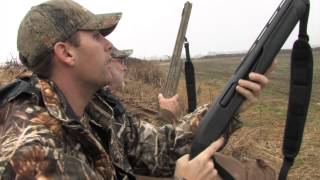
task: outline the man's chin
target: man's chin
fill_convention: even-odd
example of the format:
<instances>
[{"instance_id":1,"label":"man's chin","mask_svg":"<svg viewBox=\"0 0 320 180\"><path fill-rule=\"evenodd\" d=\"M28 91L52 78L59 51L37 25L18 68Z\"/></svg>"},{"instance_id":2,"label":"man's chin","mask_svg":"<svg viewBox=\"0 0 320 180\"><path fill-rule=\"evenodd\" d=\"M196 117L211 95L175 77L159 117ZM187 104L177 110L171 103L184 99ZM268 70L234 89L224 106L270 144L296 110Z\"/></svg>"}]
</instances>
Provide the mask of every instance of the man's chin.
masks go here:
<instances>
[{"instance_id":1,"label":"man's chin","mask_svg":"<svg viewBox=\"0 0 320 180\"><path fill-rule=\"evenodd\" d=\"M122 93L125 89L125 85L126 86L124 82L123 82L120 88L119 88Z\"/></svg>"}]
</instances>

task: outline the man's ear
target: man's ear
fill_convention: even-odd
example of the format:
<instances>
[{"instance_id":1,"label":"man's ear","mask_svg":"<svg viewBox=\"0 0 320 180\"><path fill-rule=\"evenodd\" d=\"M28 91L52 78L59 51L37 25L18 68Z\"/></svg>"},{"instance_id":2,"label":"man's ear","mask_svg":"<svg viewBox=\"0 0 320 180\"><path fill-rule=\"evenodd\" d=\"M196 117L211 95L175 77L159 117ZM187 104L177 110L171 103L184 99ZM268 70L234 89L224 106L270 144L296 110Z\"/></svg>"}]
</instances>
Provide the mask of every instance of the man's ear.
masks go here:
<instances>
[{"instance_id":1,"label":"man's ear","mask_svg":"<svg viewBox=\"0 0 320 180\"><path fill-rule=\"evenodd\" d=\"M63 42L57 42L54 46L53 48L54 54L55 55L57 60L61 63L68 66L74 66L75 62L75 57L73 51L73 50L70 44Z\"/></svg>"}]
</instances>

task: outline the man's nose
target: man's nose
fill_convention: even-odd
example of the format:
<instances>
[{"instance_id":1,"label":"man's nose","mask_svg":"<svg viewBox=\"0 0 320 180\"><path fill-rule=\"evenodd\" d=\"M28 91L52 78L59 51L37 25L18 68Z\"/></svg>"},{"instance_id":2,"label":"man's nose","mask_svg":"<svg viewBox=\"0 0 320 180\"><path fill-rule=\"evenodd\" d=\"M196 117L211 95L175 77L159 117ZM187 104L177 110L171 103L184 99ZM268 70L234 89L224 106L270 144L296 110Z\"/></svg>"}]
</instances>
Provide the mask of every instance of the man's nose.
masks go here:
<instances>
[{"instance_id":1,"label":"man's nose","mask_svg":"<svg viewBox=\"0 0 320 180\"><path fill-rule=\"evenodd\" d=\"M110 51L111 52L113 45L108 39L104 38L105 39L104 44L104 50L106 51Z\"/></svg>"}]
</instances>

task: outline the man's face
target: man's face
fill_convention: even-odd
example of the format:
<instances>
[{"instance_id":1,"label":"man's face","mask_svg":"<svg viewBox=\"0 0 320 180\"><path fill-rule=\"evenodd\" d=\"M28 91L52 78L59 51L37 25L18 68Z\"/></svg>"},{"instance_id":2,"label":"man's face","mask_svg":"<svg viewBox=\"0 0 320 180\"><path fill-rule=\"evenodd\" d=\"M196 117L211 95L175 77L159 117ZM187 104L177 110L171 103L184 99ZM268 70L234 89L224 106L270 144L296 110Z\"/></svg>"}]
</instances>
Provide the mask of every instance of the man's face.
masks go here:
<instances>
[{"instance_id":1,"label":"man's face","mask_svg":"<svg viewBox=\"0 0 320 180\"><path fill-rule=\"evenodd\" d=\"M112 92L124 90L122 89L125 87L125 83L124 78L125 72L127 69L127 67L124 62L124 59L113 58L109 66L108 67L108 71L111 75L112 77L111 81L108 85L108 87Z\"/></svg>"},{"instance_id":2,"label":"man's face","mask_svg":"<svg viewBox=\"0 0 320 180\"><path fill-rule=\"evenodd\" d=\"M105 68L111 64L111 60L112 44L106 39L97 31L80 31L76 33L78 33L80 40L80 46L75 48L74 49L76 53L75 69L77 77L81 81L86 85L93 86L91 87L98 88L105 86L103 85L109 84L112 78L111 73Z\"/></svg>"}]
</instances>

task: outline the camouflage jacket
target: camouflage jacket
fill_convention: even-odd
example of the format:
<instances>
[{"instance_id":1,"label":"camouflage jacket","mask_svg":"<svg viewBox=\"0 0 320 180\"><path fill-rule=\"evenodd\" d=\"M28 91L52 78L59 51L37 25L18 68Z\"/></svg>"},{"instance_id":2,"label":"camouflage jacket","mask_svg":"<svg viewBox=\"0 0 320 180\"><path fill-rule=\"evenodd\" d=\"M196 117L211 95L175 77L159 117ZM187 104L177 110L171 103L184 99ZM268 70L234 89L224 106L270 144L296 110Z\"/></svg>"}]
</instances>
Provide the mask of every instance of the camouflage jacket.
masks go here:
<instances>
[{"instance_id":1,"label":"camouflage jacket","mask_svg":"<svg viewBox=\"0 0 320 180\"><path fill-rule=\"evenodd\" d=\"M144 175L168 177L173 175L176 158L189 152L193 134L190 127L190 120L200 114L196 112L183 117L177 126L167 125L157 128L148 123L133 118L126 114L120 103L106 92L98 92L87 107L83 117L77 117L61 92L53 82L35 77L19 79L0 89L0 179L36 179L40 178L59 179L134 179L133 173Z\"/></svg>"}]
</instances>

